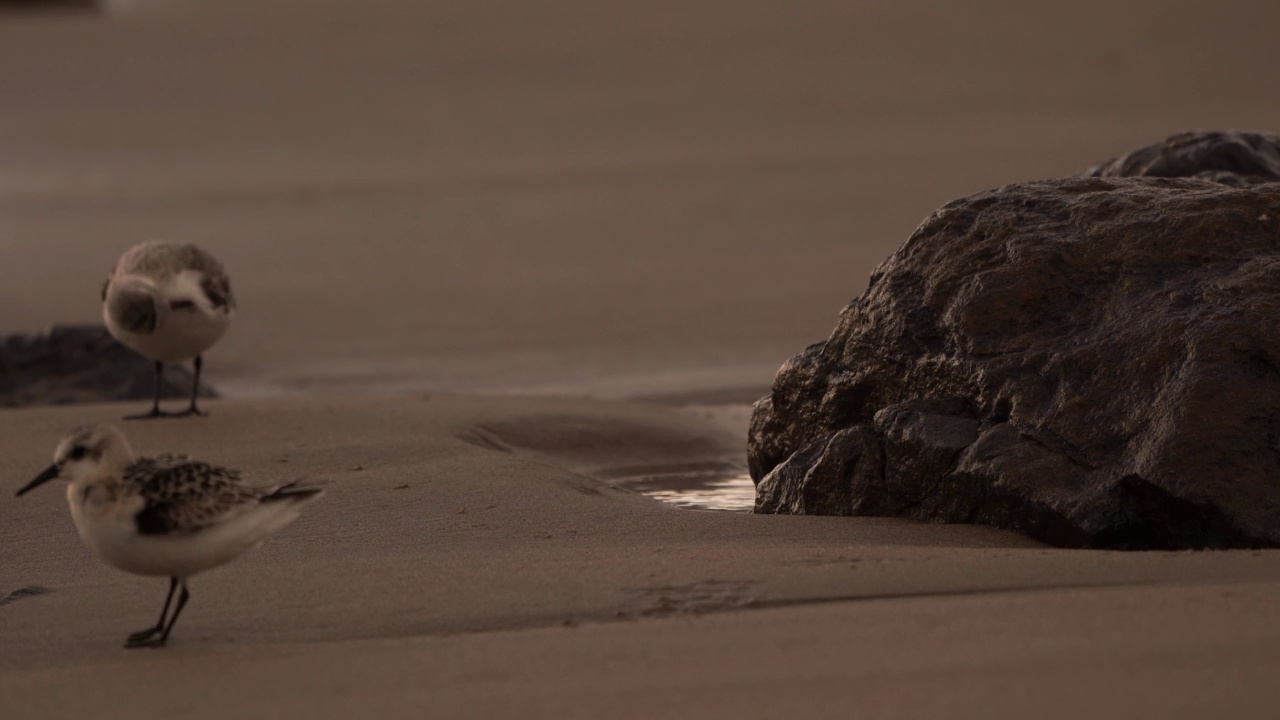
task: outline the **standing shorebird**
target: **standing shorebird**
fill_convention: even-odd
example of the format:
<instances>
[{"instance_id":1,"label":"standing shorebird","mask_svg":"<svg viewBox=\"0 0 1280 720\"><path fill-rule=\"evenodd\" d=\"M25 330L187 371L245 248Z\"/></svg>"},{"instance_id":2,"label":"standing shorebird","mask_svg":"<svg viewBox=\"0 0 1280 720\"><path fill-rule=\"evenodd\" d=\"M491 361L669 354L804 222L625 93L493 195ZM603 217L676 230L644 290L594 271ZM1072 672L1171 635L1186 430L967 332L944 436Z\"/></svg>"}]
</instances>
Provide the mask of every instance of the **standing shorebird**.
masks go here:
<instances>
[{"instance_id":1,"label":"standing shorebird","mask_svg":"<svg viewBox=\"0 0 1280 720\"><path fill-rule=\"evenodd\" d=\"M190 595L186 582L193 574L224 564L261 543L269 535L297 518L303 506L323 494L322 489L301 487L291 483L265 489L241 485L238 472L175 455L136 459L124 436L112 426L94 425L77 428L57 445L53 465L15 493L19 496L57 477L68 481L67 497L75 526L84 543L100 560L129 573L170 577L169 591L157 625L129 635L124 647L163 647ZM168 612L177 588L181 588L171 617Z\"/></svg>"},{"instance_id":2,"label":"standing shorebird","mask_svg":"<svg viewBox=\"0 0 1280 720\"><path fill-rule=\"evenodd\" d=\"M210 254L193 245L151 241L134 245L118 258L102 290L104 321L111 335L128 348L153 361L155 368L155 394L151 411L124 419L141 419L174 416L203 415L196 404L204 352L220 339L228 327L235 308L229 279L221 263ZM163 413L159 406L165 364L187 360L194 359L194 378L189 409L179 413Z\"/></svg>"}]
</instances>

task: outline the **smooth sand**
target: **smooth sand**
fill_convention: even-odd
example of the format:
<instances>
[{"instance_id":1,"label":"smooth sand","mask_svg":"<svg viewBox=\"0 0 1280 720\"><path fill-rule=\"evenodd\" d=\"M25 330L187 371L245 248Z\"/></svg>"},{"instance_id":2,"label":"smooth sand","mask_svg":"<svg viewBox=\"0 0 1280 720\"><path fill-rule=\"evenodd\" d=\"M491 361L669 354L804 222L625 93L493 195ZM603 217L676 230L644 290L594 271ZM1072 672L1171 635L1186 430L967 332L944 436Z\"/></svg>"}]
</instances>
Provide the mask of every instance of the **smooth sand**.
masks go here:
<instances>
[{"instance_id":1,"label":"smooth sand","mask_svg":"<svg viewBox=\"0 0 1280 720\"><path fill-rule=\"evenodd\" d=\"M0 17L0 328L17 331L97 317L97 290L115 254L135 240L158 236L203 243L230 265L243 310L229 337L208 356L208 377L231 395L207 419L126 426L139 452L182 451L236 467L260 483L303 477L329 484L329 495L255 553L193 582L194 599L166 650L123 652L123 635L153 621L165 584L103 568L80 545L55 487L0 506L0 717L699 717L1269 717L1278 698L1280 553L1109 553L1054 550L995 530L876 520L682 512L618 487L615 479L657 468L743 465L743 409L714 406L762 394L784 359L828 333L839 310L930 210L956 196L1023 179L1062 175L1186 128L1278 129L1274 3L914 3L547 0L484 3L138 0L133 10L106 17ZM47 463L58 435L79 422L116 419L132 405L0 411L0 476L14 489Z\"/></svg>"},{"instance_id":2,"label":"smooth sand","mask_svg":"<svg viewBox=\"0 0 1280 720\"><path fill-rule=\"evenodd\" d=\"M6 549L0 588L38 590L1 605L0 688L6 717L129 717L140 712L201 718L264 711L302 717L347 717L358 708L383 716L538 717L767 717L788 707L809 717L846 717L852 702L874 717L942 711L960 715L1069 717L1088 708L1168 710L1185 717L1266 706L1280 640L1280 553L1120 553L1053 550L997 530L872 519L785 517L679 510L583 474L619 468L719 461L737 450L736 439L705 414L658 405L573 400L428 397L218 402L204 421L128 425L140 452L178 450L246 469L250 480L265 483L300 478L328 485L328 494L295 523L248 557L193 581L193 599L168 649L124 652L122 636L153 621L165 582L128 576L96 564L78 542L57 488L0 503L0 541ZM0 476L24 479L47 462L47 442L71 422L116 419L124 407L96 406L0 413L0 429L12 449L0 459Z\"/></svg>"}]
</instances>

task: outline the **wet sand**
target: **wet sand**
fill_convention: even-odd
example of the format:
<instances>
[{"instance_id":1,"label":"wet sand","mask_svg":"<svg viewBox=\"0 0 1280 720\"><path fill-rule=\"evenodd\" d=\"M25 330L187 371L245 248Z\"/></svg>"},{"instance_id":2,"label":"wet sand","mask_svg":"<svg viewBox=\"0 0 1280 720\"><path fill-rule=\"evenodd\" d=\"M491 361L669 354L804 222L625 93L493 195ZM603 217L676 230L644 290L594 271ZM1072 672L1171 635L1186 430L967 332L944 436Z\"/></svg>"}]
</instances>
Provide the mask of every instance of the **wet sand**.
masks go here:
<instances>
[{"instance_id":1,"label":"wet sand","mask_svg":"<svg viewBox=\"0 0 1280 720\"><path fill-rule=\"evenodd\" d=\"M636 476L744 465L744 402L764 392L783 360L826 334L875 266L943 201L1007 182L1066 174L1186 128L1280 128L1273 37L1280 5L1076 2L1013 8L1001 3L656 3L568 1L470 4L141 0L113 15L0 16L0 327L13 331L97 318L97 291L116 253L141 238L197 241L226 260L243 309L226 341L207 356L207 377L228 394L207 419L126 426L139 452L184 452L240 468L257 483L304 477L329 485L329 495L253 554L193 581L193 601L164 651L123 652L123 635L152 621L165 585L101 567L79 543L57 488L0 502L0 718L169 716L392 717L893 717L1266 716L1277 698L1279 553L1109 553L1054 550L1000 531L875 519L786 517L680 510L628 489ZM120 405L0 411L0 473L14 489L46 464L57 438L71 426L138 409Z\"/></svg>"}]
</instances>

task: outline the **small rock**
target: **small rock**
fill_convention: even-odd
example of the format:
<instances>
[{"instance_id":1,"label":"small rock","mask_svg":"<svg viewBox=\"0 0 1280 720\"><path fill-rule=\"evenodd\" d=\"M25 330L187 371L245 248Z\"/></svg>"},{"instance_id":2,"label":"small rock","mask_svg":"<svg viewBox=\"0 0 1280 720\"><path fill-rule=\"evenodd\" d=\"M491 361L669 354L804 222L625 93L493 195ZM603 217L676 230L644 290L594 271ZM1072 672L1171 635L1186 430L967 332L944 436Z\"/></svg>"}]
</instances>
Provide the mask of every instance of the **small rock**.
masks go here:
<instances>
[{"instance_id":1,"label":"small rock","mask_svg":"<svg viewBox=\"0 0 1280 720\"><path fill-rule=\"evenodd\" d=\"M12 408L17 407L152 399L154 395L154 363L119 344L102 325L55 325L42 332L33 334L14 334L0 337L0 407ZM166 365L161 395L166 399L184 399L189 397L193 376L183 365ZM209 398L218 396L207 383L201 382L199 396Z\"/></svg>"}]
</instances>

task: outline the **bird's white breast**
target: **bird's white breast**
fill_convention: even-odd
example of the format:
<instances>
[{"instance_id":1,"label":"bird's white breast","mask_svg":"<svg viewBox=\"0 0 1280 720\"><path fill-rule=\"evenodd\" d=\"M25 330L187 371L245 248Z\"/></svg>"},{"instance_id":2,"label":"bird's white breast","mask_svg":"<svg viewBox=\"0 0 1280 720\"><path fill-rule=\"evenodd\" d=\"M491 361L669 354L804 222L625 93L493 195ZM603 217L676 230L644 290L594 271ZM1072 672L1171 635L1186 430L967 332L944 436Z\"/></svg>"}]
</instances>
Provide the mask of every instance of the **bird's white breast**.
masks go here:
<instances>
[{"instance_id":1,"label":"bird's white breast","mask_svg":"<svg viewBox=\"0 0 1280 720\"><path fill-rule=\"evenodd\" d=\"M144 535L139 532L134 518L146 503L137 495L110 501L103 488L78 489L73 483L68 490L68 497L74 522L83 541L95 556L118 569L141 575L187 577L226 563L261 543L265 537L297 517L297 508L286 503L248 507L198 532L163 535Z\"/></svg>"},{"instance_id":2,"label":"bird's white breast","mask_svg":"<svg viewBox=\"0 0 1280 720\"><path fill-rule=\"evenodd\" d=\"M110 333L125 346L151 360L163 362L177 362L193 358L214 345L223 335L230 324L231 312L226 308L214 307L200 285L200 273L188 270L180 272L155 285L155 301L162 306L157 311L159 320L153 333L137 333L121 325L104 304L103 316ZM169 305L176 301L191 304L174 309Z\"/></svg>"}]
</instances>

